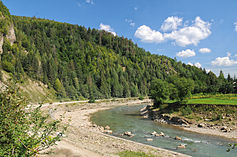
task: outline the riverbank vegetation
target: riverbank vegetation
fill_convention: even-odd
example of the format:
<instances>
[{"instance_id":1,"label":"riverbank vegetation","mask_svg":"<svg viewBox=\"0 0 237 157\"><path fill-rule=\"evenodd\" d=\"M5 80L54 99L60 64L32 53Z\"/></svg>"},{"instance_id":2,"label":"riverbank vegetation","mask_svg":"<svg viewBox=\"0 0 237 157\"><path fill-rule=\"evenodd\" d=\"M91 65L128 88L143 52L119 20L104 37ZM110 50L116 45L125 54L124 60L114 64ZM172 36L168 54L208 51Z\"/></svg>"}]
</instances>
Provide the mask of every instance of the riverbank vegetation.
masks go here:
<instances>
[{"instance_id":1,"label":"riverbank vegetation","mask_svg":"<svg viewBox=\"0 0 237 157\"><path fill-rule=\"evenodd\" d=\"M138 152L126 151L122 151L124 152L120 152L119 155L121 157L155 157L153 155L149 155L142 152Z\"/></svg>"},{"instance_id":2,"label":"riverbank vegetation","mask_svg":"<svg viewBox=\"0 0 237 157\"><path fill-rule=\"evenodd\" d=\"M10 86L5 86L3 91L1 88L0 97L0 142L0 156L10 156L14 157L23 156L35 156L41 151L55 144L55 142L59 140L64 132L65 128L63 127L59 129L60 125L60 120L50 120L49 115L43 114L40 110L41 105L35 108L27 106L26 99L20 94L20 90ZM58 130L62 130L59 133Z\"/></svg>"}]
</instances>

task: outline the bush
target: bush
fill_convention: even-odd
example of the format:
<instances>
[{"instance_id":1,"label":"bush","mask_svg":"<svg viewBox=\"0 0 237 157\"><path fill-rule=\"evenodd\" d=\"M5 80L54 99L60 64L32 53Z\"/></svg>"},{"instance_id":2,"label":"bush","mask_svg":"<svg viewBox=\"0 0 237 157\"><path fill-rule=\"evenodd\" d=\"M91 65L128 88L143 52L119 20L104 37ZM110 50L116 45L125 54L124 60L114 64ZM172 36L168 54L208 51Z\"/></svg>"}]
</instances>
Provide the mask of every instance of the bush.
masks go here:
<instances>
[{"instance_id":1,"label":"bush","mask_svg":"<svg viewBox=\"0 0 237 157\"><path fill-rule=\"evenodd\" d=\"M186 106L181 108L181 110L182 116L186 116L192 114L193 111L192 110L190 106L188 105Z\"/></svg>"},{"instance_id":2,"label":"bush","mask_svg":"<svg viewBox=\"0 0 237 157\"><path fill-rule=\"evenodd\" d=\"M95 99L89 99L88 103L95 103Z\"/></svg>"},{"instance_id":3,"label":"bush","mask_svg":"<svg viewBox=\"0 0 237 157\"><path fill-rule=\"evenodd\" d=\"M144 97L143 96L139 96L139 100L144 100Z\"/></svg>"},{"instance_id":4,"label":"bush","mask_svg":"<svg viewBox=\"0 0 237 157\"><path fill-rule=\"evenodd\" d=\"M9 72L14 73L15 69L14 65L12 63L5 60L2 62L2 67L5 71Z\"/></svg>"},{"instance_id":5,"label":"bush","mask_svg":"<svg viewBox=\"0 0 237 157\"><path fill-rule=\"evenodd\" d=\"M19 90L12 87L7 87L7 89L1 92L0 97L0 123L0 156L10 156L14 157L23 156L35 156L42 150L46 149L51 146L55 144L55 142L59 140L66 129L63 127L60 134L56 134L56 131L58 131L60 121L49 120L49 115L44 115L41 113L40 106L36 108L32 109L28 108L27 105L26 100L19 94Z\"/></svg>"}]
</instances>

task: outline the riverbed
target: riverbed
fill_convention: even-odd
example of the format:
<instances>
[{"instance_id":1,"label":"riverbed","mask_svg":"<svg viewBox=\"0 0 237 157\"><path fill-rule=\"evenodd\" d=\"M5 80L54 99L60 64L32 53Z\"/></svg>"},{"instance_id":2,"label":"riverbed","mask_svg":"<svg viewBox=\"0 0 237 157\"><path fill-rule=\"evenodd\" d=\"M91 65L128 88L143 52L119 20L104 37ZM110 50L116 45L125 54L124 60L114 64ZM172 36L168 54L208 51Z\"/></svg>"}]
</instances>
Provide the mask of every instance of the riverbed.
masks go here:
<instances>
[{"instance_id":1,"label":"riverbed","mask_svg":"<svg viewBox=\"0 0 237 157\"><path fill-rule=\"evenodd\" d=\"M139 110L145 106L143 105L138 105L134 106L123 106L117 107L107 110L100 111L92 115L91 120L97 124L97 125L104 126L108 125L113 131L113 135L119 137L146 144L186 154L193 156L202 157L237 157L237 151L236 149L229 152L226 152L229 143L233 143L233 141L221 137L201 134L186 131L177 127L156 123L150 120L146 119L139 115ZM132 137L121 136L126 131L131 131L136 136ZM155 131L158 133L163 132L166 136L155 137L150 134ZM177 149L177 146L181 144L187 147L184 149ZM177 136L183 139L181 140L175 140L174 137ZM151 139L152 137L153 141L147 141L147 138Z\"/></svg>"}]
</instances>

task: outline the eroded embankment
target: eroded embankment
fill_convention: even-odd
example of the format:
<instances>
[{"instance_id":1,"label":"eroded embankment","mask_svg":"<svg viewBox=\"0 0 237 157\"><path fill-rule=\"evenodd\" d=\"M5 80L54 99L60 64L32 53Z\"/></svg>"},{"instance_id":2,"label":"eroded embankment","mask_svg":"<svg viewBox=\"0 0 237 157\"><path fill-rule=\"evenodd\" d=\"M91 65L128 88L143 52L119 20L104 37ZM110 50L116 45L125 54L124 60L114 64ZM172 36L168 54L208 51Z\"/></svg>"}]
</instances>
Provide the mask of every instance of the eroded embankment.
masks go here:
<instances>
[{"instance_id":1,"label":"eroded embankment","mask_svg":"<svg viewBox=\"0 0 237 157\"><path fill-rule=\"evenodd\" d=\"M165 123L173 125L179 126L186 130L195 132L205 134L220 136L231 139L237 141L237 106L225 105L208 105L204 104L188 105L168 104L170 105L162 106L162 109L154 109L153 106L148 105L147 108L142 111L145 117L148 117L153 120L160 123Z\"/></svg>"}]
</instances>

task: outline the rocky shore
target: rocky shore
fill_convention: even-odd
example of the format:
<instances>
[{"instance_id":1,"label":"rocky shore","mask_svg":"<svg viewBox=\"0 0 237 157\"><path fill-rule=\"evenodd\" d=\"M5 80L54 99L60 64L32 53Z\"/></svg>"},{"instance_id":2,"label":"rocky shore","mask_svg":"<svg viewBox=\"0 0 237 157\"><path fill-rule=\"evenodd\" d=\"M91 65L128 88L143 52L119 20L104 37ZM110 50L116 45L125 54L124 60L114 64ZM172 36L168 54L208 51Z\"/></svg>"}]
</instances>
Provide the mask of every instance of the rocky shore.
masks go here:
<instances>
[{"instance_id":1,"label":"rocky shore","mask_svg":"<svg viewBox=\"0 0 237 157\"><path fill-rule=\"evenodd\" d=\"M145 118L148 118L158 123L170 124L171 125L177 126L185 130L202 134L206 134L215 136L219 136L230 139L234 141L237 141L237 126L235 125L231 125L231 123L225 123L221 121L218 123L216 123L214 124L209 122L212 120L208 119L204 119L200 122L196 122L192 120L190 120L181 116L174 115L170 114L160 114L159 112L155 111L152 110L152 106L150 105L148 105L140 111L142 116ZM227 116L227 118L231 121L233 118Z\"/></svg>"},{"instance_id":2,"label":"rocky shore","mask_svg":"<svg viewBox=\"0 0 237 157\"><path fill-rule=\"evenodd\" d=\"M143 144L120 138L109 135L113 132L111 131L109 126L104 127L98 126L94 124L90 121L90 115L100 110L108 109L116 106L141 104L147 103L151 103L149 99L141 101L139 100L133 100L121 99L118 101L113 101L96 103L90 104L85 102L78 104L63 104L63 103L55 105L53 104L42 107L46 110L54 111L50 113L53 119L57 119L64 115L63 123L69 122L69 127L62 141L58 142L56 146L45 152L42 152L41 157L50 157L54 156L65 157L63 156L72 157L79 157L77 156L86 157L118 157L117 153L125 150L139 152L143 152L151 154L155 156L170 157L184 157L188 155L186 155L155 147ZM132 133L128 132L123 135L126 136L132 136Z\"/></svg>"}]
</instances>

